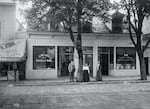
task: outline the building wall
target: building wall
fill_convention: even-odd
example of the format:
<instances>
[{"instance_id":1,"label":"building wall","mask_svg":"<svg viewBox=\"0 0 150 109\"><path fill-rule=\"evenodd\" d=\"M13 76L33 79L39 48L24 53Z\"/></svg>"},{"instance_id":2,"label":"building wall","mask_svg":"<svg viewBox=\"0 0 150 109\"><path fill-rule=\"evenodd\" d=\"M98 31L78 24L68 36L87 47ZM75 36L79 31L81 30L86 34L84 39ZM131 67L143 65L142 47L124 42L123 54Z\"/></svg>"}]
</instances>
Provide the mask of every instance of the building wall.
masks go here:
<instances>
[{"instance_id":1,"label":"building wall","mask_svg":"<svg viewBox=\"0 0 150 109\"><path fill-rule=\"evenodd\" d=\"M1 15L0 20L0 40L7 40L14 39L16 27L15 28L16 22L16 5L15 3L1 2L0 3L0 17Z\"/></svg>"},{"instance_id":2,"label":"building wall","mask_svg":"<svg viewBox=\"0 0 150 109\"><path fill-rule=\"evenodd\" d=\"M27 39L28 37L27 32L21 31L17 31L15 34L15 39Z\"/></svg>"},{"instance_id":3,"label":"building wall","mask_svg":"<svg viewBox=\"0 0 150 109\"><path fill-rule=\"evenodd\" d=\"M57 68L58 70L57 65L57 46L69 46L69 45L71 46L72 44L69 39L70 38L63 36L65 37L60 38L62 37L56 37L54 38L51 34L50 36L46 35L42 35L38 36L31 35L31 36L27 41L27 51L28 55L27 53L28 58L27 59L26 78L29 79L42 79L57 78ZM55 66L56 66L54 70L33 70L33 46L55 46Z\"/></svg>"},{"instance_id":4,"label":"building wall","mask_svg":"<svg viewBox=\"0 0 150 109\"><path fill-rule=\"evenodd\" d=\"M57 47L60 46L73 46L73 45L70 39L69 34L63 33L56 34L42 33L29 33L29 37L27 41L27 53L28 58L27 59L26 74L26 78L29 79L44 79L57 78L58 71L57 62ZM136 69L128 70L116 70L116 47L133 47L133 46L130 40L125 38L128 36L125 34L117 34L113 35L109 34L83 34L83 38L82 36L83 42L83 46L92 46L93 48L93 75L95 78L96 74L96 66L98 62L98 47L114 47L114 70L109 71L109 76L131 76L140 75L139 68L139 62L137 56L136 57ZM33 70L33 46L55 46L55 69L43 70ZM77 69L78 63L78 56L76 51L75 50L74 57L76 67Z\"/></svg>"}]
</instances>

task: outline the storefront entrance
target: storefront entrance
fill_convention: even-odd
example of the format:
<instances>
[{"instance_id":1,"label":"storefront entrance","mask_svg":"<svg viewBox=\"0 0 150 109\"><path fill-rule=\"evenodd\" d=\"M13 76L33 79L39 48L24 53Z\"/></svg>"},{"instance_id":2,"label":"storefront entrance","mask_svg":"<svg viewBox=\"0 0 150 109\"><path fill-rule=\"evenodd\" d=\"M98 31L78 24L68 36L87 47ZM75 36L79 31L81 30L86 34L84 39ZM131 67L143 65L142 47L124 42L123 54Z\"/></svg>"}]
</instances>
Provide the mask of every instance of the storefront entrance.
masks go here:
<instances>
[{"instance_id":1,"label":"storefront entrance","mask_svg":"<svg viewBox=\"0 0 150 109\"><path fill-rule=\"evenodd\" d=\"M109 75L108 68L109 63L108 62L108 54L101 54L100 56L101 64L102 62L101 66L102 64L102 70L101 68L102 72L102 75Z\"/></svg>"},{"instance_id":2,"label":"storefront entrance","mask_svg":"<svg viewBox=\"0 0 150 109\"><path fill-rule=\"evenodd\" d=\"M61 46L59 47L58 48L58 76L60 77L65 76L69 76L68 66L71 60L73 60L73 55L74 51L73 53L74 49L73 47Z\"/></svg>"},{"instance_id":3,"label":"storefront entrance","mask_svg":"<svg viewBox=\"0 0 150 109\"><path fill-rule=\"evenodd\" d=\"M74 57L74 47L68 46L59 46L58 49L58 53L57 51L58 55L58 76L60 77L65 76L69 76L68 66L71 60L75 59L74 58L73 55ZM88 65L90 69L90 76L93 76L93 47L86 46L85 48L85 46L81 49L83 49L83 65L88 64Z\"/></svg>"},{"instance_id":4,"label":"storefront entrance","mask_svg":"<svg viewBox=\"0 0 150 109\"><path fill-rule=\"evenodd\" d=\"M25 79L25 74L26 62L24 61L20 62L17 63L17 64L19 72L19 80L25 80L26 78Z\"/></svg>"},{"instance_id":5,"label":"storefront entrance","mask_svg":"<svg viewBox=\"0 0 150 109\"><path fill-rule=\"evenodd\" d=\"M109 71L113 69L113 67L112 67L114 63L113 62L113 57L114 51L113 47L99 47L98 50L98 61L100 61L102 67L101 72L102 70L102 75L109 75Z\"/></svg>"}]
</instances>

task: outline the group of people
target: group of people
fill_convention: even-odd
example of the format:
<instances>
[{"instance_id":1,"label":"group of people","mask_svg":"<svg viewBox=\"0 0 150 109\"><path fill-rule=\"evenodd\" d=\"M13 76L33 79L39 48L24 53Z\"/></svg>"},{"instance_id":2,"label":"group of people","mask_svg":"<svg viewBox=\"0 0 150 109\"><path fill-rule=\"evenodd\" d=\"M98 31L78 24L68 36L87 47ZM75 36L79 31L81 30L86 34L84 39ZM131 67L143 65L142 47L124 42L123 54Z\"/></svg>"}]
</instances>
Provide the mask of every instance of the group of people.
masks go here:
<instances>
[{"instance_id":1,"label":"group of people","mask_svg":"<svg viewBox=\"0 0 150 109\"><path fill-rule=\"evenodd\" d=\"M74 74L76 69L75 68L74 62L72 59L68 66L69 76L70 82L74 82ZM89 64L85 64L84 66L83 64L83 81L86 82L90 81L90 75L89 77L90 73L90 69L88 65ZM101 66L100 62L99 60L96 70L97 70L96 79L97 81L101 81L102 79Z\"/></svg>"}]
</instances>

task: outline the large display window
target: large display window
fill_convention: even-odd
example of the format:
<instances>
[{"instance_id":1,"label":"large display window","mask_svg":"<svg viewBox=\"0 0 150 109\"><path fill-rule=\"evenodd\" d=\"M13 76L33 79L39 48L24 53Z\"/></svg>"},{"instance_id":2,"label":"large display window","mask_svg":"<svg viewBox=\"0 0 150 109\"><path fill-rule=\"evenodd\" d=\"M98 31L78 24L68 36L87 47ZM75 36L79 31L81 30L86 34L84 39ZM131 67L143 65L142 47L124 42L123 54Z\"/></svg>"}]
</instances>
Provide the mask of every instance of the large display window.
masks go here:
<instances>
[{"instance_id":1,"label":"large display window","mask_svg":"<svg viewBox=\"0 0 150 109\"><path fill-rule=\"evenodd\" d=\"M136 52L134 48L130 47L117 47L116 50L116 62L117 66L116 64L116 69L120 70L125 69L136 69Z\"/></svg>"},{"instance_id":2,"label":"large display window","mask_svg":"<svg viewBox=\"0 0 150 109\"><path fill-rule=\"evenodd\" d=\"M37 69L42 70L54 69L55 67L55 46L33 46L33 69L35 70L39 70Z\"/></svg>"}]
</instances>

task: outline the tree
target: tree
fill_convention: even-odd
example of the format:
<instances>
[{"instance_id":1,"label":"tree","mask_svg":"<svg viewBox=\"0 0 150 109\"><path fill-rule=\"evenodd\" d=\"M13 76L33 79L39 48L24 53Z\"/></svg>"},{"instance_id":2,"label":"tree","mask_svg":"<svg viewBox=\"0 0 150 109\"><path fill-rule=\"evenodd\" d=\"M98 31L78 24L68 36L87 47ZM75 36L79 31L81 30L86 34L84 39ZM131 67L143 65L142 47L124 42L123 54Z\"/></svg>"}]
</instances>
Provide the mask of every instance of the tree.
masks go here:
<instances>
[{"instance_id":1,"label":"tree","mask_svg":"<svg viewBox=\"0 0 150 109\"><path fill-rule=\"evenodd\" d=\"M78 76L77 75L78 81L83 81L83 73L82 69L83 65L83 59L82 44L81 29L82 21L85 20L90 21L91 17L95 16L99 16L102 18L107 18L107 12L109 9L109 0L31 0L32 2L32 8L25 11L25 16L27 20L28 25L33 25L32 29L33 28L37 30L39 30L40 26L45 18L47 19L46 21L55 23L56 24L62 24L65 30L66 30L69 32L71 40L77 51L79 57ZM77 27L77 36L74 34L73 27Z\"/></svg>"},{"instance_id":2,"label":"tree","mask_svg":"<svg viewBox=\"0 0 150 109\"><path fill-rule=\"evenodd\" d=\"M144 19L150 15L150 0L122 0L121 5L122 8L123 6L127 14L127 21L129 26L128 28L130 36L130 38L138 55L139 60L140 64L140 70L141 76L141 80L146 80L147 78L146 74L146 70L144 58L144 52L148 46L150 42L150 37L147 41L146 44L143 44L143 34L142 30L143 24ZM133 33L134 31L135 35L134 37Z\"/></svg>"}]
</instances>

